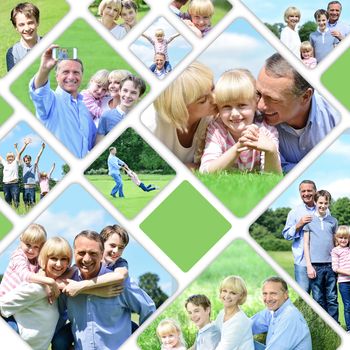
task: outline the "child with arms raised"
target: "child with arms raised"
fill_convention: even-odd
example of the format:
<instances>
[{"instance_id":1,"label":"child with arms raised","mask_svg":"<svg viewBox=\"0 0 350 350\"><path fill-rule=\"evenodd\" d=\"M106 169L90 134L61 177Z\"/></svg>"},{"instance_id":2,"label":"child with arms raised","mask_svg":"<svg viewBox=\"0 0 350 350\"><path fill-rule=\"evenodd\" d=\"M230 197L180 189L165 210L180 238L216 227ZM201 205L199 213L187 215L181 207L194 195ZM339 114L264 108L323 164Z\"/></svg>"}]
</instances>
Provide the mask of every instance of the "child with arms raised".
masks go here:
<instances>
[{"instance_id":1,"label":"child with arms raised","mask_svg":"<svg viewBox=\"0 0 350 350\"><path fill-rule=\"evenodd\" d=\"M206 137L206 143L200 166L200 172L204 172L208 173L235 168L248 171L259 170L270 172L281 173L281 168L278 147L278 135L276 129L265 124L253 124L255 116L257 104L257 100L255 84L255 79L249 71L244 69L235 69L226 72L221 76L216 85L214 93L219 112L218 117L209 124Z\"/></svg>"}]
</instances>

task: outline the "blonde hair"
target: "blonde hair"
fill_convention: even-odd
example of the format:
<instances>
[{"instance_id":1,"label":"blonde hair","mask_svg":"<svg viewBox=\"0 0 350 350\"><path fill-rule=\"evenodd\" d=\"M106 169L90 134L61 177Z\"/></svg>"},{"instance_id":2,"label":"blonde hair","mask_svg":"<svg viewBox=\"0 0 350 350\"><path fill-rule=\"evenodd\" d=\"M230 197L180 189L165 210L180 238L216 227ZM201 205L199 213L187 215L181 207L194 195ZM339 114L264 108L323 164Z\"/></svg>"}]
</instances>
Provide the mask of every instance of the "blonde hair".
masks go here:
<instances>
[{"instance_id":1,"label":"blonde hair","mask_svg":"<svg viewBox=\"0 0 350 350\"><path fill-rule=\"evenodd\" d=\"M118 69L120 70L114 70L110 72L108 76L108 80L110 79L114 79L119 81L120 82L128 76L133 74L126 70Z\"/></svg>"},{"instance_id":2,"label":"blonde hair","mask_svg":"<svg viewBox=\"0 0 350 350\"><path fill-rule=\"evenodd\" d=\"M155 30L155 36L164 36L165 34L163 29L161 28L159 28Z\"/></svg>"},{"instance_id":3,"label":"blonde hair","mask_svg":"<svg viewBox=\"0 0 350 350\"><path fill-rule=\"evenodd\" d=\"M38 262L41 268L45 270L48 261L50 257L54 257L61 256L68 258L68 267L71 263L72 259L72 250L68 242L64 238L60 237L52 237L47 240L43 246L38 257Z\"/></svg>"},{"instance_id":4,"label":"blonde hair","mask_svg":"<svg viewBox=\"0 0 350 350\"><path fill-rule=\"evenodd\" d=\"M214 8L213 4L211 0L191 0L188 7L188 12L191 16L194 15L205 16L209 16L211 17L214 13Z\"/></svg>"},{"instance_id":5,"label":"blonde hair","mask_svg":"<svg viewBox=\"0 0 350 350\"><path fill-rule=\"evenodd\" d=\"M286 9L284 13L284 21L287 22L288 18L291 16L298 16L300 21L301 15L301 13L299 9L293 6L291 6Z\"/></svg>"},{"instance_id":6,"label":"blonde hair","mask_svg":"<svg viewBox=\"0 0 350 350\"><path fill-rule=\"evenodd\" d=\"M100 69L102 70L99 70L91 76L89 84L89 86L91 82L95 82L96 83L104 86L108 86L108 83L109 71L105 69Z\"/></svg>"},{"instance_id":7,"label":"blonde hair","mask_svg":"<svg viewBox=\"0 0 350 350\"><path fill-rule=\"evenodd\" d=\"M303 41L300 46L300 52L310 51L314 52L313 47L310 42L311 41Z\"/></svg>"},{"instance_id":8,"label":"blonde hair","mask_svg":"<svg viewBox=\"0 0 350 350\"><path fill-rule=\"evenodd\" d=\"M338 246L337 238L345 238L349 239L350 237L350 231L349 226L344 225L340 225L337 230L334 237L335 239L335 245Z\"/></svg>"},{"instance_id":9,"label":"blonde hair","mask_svg":"<svg viewBox=\"0 0 350 350\"><path fill-rule=\"evenodd\" d=\"M28 243L41 245L46 241L47 237L46 231L44 227L43 226L39 224L33 223L34 224L30 224L20 236L20 240L24 243Z\"/></svg>"},{"instance_id":10,"label":"blonde hair","mask_svg":"<svg viewBox=\"0 0 350 350\"><path fill-rule=\"evenodd\" d=\"M8 157L12 157L15 158L15 154L12 152L8 152L6 155L6 160Z\"/></svg>"},{"instance_id":11,"label":"blonde hair","mask_svg":"<svg viewBox=\"0 0 350 350\"><path fill-rule=\"evenodd\" d=\"M249 70L245 69L233 69L223 73L217 82L215 86L214 94L215 98L215 102L218 106L222 106L229 103L233 101L249 101L253 100L256 101L256 92L255 79Z\"/></svg>"},{"instance_id":12,"label":"blonde hair","mask_svg":"<svg viewBox=\"0 0 350 350\"><path fill-rule=\"evenodd\" d=\"M220 292L221 294L222 290L226 288L231 290L235 293L240 295L240 297L238 300L238 305L240 305L244 304L247 298L247 290L246 285L244 281L241 277L233 275L226 277L220 284Z\"/></svg>"},{"instance_id":13,"label":"blonde hair","mask_svg":"<svg viewBox=\"0 0 350 350\"><path fill-rule=\"evenodd\" d=\"M122 7L122 3L121 0L102 0L98 7L98 15L102 16L102 14L106 6L109 5L113 4L117 9L118 10L118 14L116 17L116 19L120 15Z\"/></svg>"},{"instance_id":14,"label":"blonde hair","mask_svg":"<svg viewBox=\"0 0 350 350\"><path fill-rule=\"evenodd\" d=\"M173 333L177 333L179 337L180 345L185 346L186 346L183 336L180 326L176 320L172 319L163 319L158 325L156 329L157 336L158 336L160 340L163 335L167 335Z\"/></svg>"},{"instance_id":15,"label":"blonde hair","mask_svg":"<svg viewBox=\"0 0 350 350\"><path fill-rule=\"evenodd\" d=\"M188 105L197 101L202 96L209 91L213 84L213 73L208 67L199 62L194 62L189 65L177 79L162 92L154 102L155 109L161 118L174 125L176 129L183 131L187 131L187 126L189 115L187 108Z\"/></svg>"}]
</instances>

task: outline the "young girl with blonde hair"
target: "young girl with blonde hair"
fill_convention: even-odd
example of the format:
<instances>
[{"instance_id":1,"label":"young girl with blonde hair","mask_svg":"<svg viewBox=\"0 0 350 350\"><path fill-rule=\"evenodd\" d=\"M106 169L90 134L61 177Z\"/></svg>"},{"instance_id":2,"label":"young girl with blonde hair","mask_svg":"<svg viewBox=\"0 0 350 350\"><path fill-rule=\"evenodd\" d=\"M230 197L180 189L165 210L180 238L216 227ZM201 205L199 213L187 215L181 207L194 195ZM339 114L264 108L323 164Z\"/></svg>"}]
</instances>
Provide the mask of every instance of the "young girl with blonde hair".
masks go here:
<instances>
[{"instance_id":1,"label":"young girl with blonde hair","mask_svg":"<svg viewBox=\"0 0 350 350\"><path fill-rule=\"evenodd\" d=\"M167 350L171 349L182 350L186 350L185 343L180 326L175 320L171 319L163 319L158 325L156 331L158 337L161 343L161 350Z\"/></svg>"}]
</instances>

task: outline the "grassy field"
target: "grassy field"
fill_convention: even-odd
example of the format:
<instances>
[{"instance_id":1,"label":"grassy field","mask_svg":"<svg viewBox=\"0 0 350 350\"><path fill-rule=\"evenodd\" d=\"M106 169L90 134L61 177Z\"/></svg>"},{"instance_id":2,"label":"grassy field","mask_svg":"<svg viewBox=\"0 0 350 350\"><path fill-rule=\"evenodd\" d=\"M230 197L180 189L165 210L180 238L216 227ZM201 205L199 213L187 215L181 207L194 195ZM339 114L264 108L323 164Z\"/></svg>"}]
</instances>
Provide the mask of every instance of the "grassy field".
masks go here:
<instances>
[{"instance_id":1,"label":"grassy field","mask_svg":"<svg viewBox=\"0 0 350 350\"><path fill-rule=\"evenodd\" d=\"M137 215L174 177L174 175L160 175L138 174L141 181L146 185L151 184L160 188L150 192L145 192L134 184L126 175L122 175L123 183L123 191L125 195L125 198L114 198L110 196L110 193L115 184L114 180L109 175L86 175L87 179L121 212L124 216L130 219Z\"/></svg>"},{"instance_id":2,"label":"grassy field","mask_svg":"<svg viewBox=\"0 0 350 350\"><path fill-rule=\"evenodd\" d=\"M13 208L19 215L23 215L27 214L30 209L28 211L25 207L23 202L22 191L20 194L20 204L18 208L16 210L13 206ZM40 195L37 190L36 195L36 202L37 204L40 200ZM4 193L2 192L0 192L0 198L4 200ZM1 228L1 224L0 226Z\"/></svg>"},{"instance_id":3,"label":"grassy field","mask_svg":"<svg viewBox=\"0 0 350 350\"><path fill-rule=\"evenodd\" d=\"M253 315L264 308L261 295L261 284L263 280L272 275L276 274L268 264L259 256L243 241L237 240L232 244L187 288L138 338L138 343L141 349L145 349L160 350L159 342L156 336L155 329L162 318L174 318L180 323L184 336L188 346L192 345L195 339L196 329L189 321L184 308L184 302L191 294L204 294L208 296L212 303L212 319L215 319L218 313L222 309L222 305L218 297L218 289L220 281L224 278L233 274L241 276L246 281L248 292L248 297L247 301L242 308L249 317ZM317 316L313 314L317 321L317 326L315 329L313 324L309 323L313 340L313 350L327 350L336 349L340 342L339 337ZM295 291L290 288L290 297L293 302L298 299L298 303L304 308L308 308L303 301L299 299ZM328 344L324 343L327 338Z\"/></svg>"},{"instance_id":4,"label":"grassy field","mask_svg":"<svg viewBox=\"0 0 350 350\"><path fill-rule=\"evenodd\" d=\"M282 176L268 173L263 174L255 173L229 172L219 172L221 173L205 174L196 173L196 175L219 200L235 215L239 217L242 217L249 213L261 200L268 193L277 185L282 178Z\"/></svg>"}]
</instances>

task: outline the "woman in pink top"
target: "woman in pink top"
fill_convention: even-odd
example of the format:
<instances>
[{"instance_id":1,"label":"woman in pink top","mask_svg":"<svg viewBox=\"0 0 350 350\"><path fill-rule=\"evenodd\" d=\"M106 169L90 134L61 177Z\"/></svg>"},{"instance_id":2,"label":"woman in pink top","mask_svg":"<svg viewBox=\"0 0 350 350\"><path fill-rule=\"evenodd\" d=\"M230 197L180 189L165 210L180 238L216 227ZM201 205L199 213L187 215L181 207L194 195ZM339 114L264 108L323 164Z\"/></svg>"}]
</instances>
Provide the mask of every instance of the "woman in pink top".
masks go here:
<instances>
[{"instance_id":1,"label":"woman in pink top","mask_svg":"<svg viewBox=\"0 0 350 350\"><path fill-rule=\"evenodd\" d=\"M38 181L40 189L40 199L41 199L49 192L50 188L49 182L51 178L53 172L55 168L55 164L54 162L48 174L45 172L40 172L38 167L37 166Z\"/></svg>"}]
</instances>

